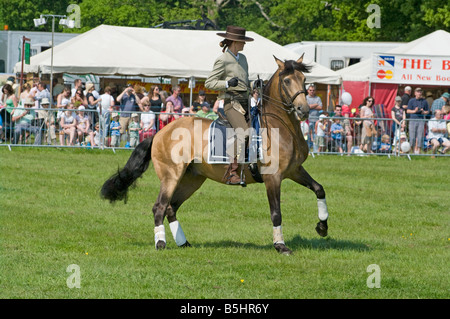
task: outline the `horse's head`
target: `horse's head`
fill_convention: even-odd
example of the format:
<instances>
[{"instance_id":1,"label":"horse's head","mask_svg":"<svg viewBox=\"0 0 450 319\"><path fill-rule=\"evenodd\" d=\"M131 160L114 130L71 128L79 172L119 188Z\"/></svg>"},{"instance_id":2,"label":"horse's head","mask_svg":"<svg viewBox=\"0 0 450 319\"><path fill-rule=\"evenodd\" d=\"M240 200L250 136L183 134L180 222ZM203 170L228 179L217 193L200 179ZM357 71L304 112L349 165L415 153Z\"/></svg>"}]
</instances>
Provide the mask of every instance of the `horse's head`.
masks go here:
<instances>
[{"instance_id":1,"label":"horse's head","mask_svg":"<svg viewBox=\"0 0 450 319\"><path fill-rule=\"evenodd\" d=\"M294 112L298 120L305 120L308 118L310 109L306 99L305 78L304 73L310 72L310 68L303 63L303 54L297 61L289 60L283 62L274 56L275 60L278 65L279 85L279 92L283 105L289 109L289 111Z\"/></svg>"}]
</instances>

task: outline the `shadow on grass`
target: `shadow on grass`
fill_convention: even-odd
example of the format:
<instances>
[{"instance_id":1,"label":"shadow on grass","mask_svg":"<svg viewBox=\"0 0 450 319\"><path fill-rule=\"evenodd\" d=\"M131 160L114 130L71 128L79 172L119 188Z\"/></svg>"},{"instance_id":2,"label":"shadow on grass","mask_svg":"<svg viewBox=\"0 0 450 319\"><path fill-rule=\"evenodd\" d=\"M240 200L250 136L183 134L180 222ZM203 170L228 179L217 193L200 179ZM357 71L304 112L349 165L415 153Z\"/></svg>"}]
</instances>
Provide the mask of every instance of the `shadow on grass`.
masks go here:
<instances>
[{"instance_id":1,"label":"shadow on grass","mask_svg":"<svg viewBox=\"0 0 450 319\"><path fill-rule=\"evenodd\" d=\"M286 246L293 250L303 249L320 250L336 250L367 251L372 250L368 245L358 242L354 242L346 240L336 240L330 237L322 238L317 238L307 239L298 235L293 238L286 241ZM272 244L262 245L258 245L251 243L243 243L229 240L227 241L207 242L199 245L202 247L209 248L227 248L232 247L248 249L261 249L265 250L274 249ZM195 243L193 243L193 247L196 247Z\"/></svg>"}]
</instances>

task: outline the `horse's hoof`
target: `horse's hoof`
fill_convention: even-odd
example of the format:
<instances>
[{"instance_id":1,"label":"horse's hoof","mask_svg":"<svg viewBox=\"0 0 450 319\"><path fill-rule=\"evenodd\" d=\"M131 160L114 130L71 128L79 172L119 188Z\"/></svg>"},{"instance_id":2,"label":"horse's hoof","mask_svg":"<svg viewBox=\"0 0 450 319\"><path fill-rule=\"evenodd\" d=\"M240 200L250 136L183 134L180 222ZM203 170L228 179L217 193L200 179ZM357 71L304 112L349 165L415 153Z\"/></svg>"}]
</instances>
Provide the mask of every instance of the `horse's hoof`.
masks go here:
<instances>
[{"instance_id":1,"label":"horse's hoof","mask_svg":"<svg viewBox=\"0 0 450 319\"><path fill-rule=\"evenodd\" d=\"M160 240L159 240L156 245L156 249L158 250L162 250L165 249L166 245L166 243L164 241Z\"/></svg>"},{"instance_id":2,"label":"horse's hoof","mask_svg":"<svg viewBox=\"0 0 450 319\"><path fill-rule=\"evenodd\" d=\"M179 246L181 248L191 247L191 245L187 240L183 245Z\"/></svg>"},{"instance_id":3,"label":"horse's hoof","mask_svg":"<svg viewBox=\"0 0 450 319\"><path fill-rule=\"evenodd\" d=\"M328 231L328 228L327 221L320 221L319 223L318 221L316 228L315 228L318 234L322 237L326 237L328 234L327 229Z\"/></svg>"},{"instance_id":4,"label":"horse's hoof","mask_svg":"<svg viewBox=\"0 0 450 319\"><path fill-rule=\"evenodd\" d=\"M286 255L290 255L294 253L283 244L274 244L275 249L281 254Z\"/></svg>"}]
</instances>

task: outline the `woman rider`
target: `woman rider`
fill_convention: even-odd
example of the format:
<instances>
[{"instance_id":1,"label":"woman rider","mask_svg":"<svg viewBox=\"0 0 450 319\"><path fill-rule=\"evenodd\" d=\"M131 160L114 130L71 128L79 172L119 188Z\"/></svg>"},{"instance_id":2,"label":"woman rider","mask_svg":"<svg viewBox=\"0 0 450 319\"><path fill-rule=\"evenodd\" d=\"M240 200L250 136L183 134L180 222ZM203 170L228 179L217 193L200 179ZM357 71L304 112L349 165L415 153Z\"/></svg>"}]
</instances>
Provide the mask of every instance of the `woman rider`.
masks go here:
<instances>
[{"instance_id":1,"label":"woman rider","mask_svg":"<svg viewBox=\"0 0 450 319\"><path fill-rule=\"evenodd\" d=\"M217 35L226 38L219 43L222 50L223 54L216 59L213 69L211 73L205 82L205 87L212 90L220 91L218 99L224 99L224 112L228 120L236 132L236 152L231 152L237 156L230 156L230 165L228 169L228 176L224 176L228 184L235 185L240 184L245 187L245 182L241 180L240 176L237 172L238 166L238 157L240 162L244 162L245 152L245 141L248 136L248 125L244 115L248 109L249 90L250 86L249 80L247 58L238 51L242 51L246 42L253 41L253 39L245 36L246 30L243 28L235 26L228 26L225 33L217 33Z\"/></svg>"}]
</instances>

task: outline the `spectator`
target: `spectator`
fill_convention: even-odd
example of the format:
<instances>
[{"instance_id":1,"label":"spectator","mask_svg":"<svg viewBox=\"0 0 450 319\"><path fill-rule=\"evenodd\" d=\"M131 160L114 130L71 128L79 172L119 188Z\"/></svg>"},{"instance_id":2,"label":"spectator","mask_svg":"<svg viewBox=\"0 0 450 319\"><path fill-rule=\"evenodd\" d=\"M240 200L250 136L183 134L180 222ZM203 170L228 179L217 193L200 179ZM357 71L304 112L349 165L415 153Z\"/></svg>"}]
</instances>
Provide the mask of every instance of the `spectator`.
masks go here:
<instances>
[{"instance_id":1,"label":"spectator","mask_svg":"<svg viewBox=\"0 0 450 319\"><path fill-rule=\"evenodd\" d=\"M57 115L57 120L59 121L63 112L63 109L67 108L68 105L71 101L71 92L70 87L66 86L65 86L62 93L58 95L57 100L56 108L59 109Z\"/></svg>"},{"instance_id":2,"label":"spectator","mask_svg":"<svg viewBox=\"0 0 450 319\"><path fill-rule=\"evenodd\" d=\"M395 131L394 140L393 144L395 148L394 147L394 152L398 152L399 146L401 141L401 137L404 136L406 142L406 121L402 122L399 128Z\"/></svg>"},{"instance_id":3,"label":"spectator","mask_svg":"<svg viewBox=\"0 0 450 319\"><path fill-rule=\"evenodd\" d=\"M120 119L119 119L121 130L120 128L120 133L123 139L127 141L126 146L129 146L129 137L126 133L131 122L131 114L139 110L140 99L135 93L133 86L129 85L117 98L117 100L120 104Z\"/></svg>"},{"instance_id":4,"label":"spectator","mask_svg":"<svg viewBox=\"0 0 450 319\"><path fill-rule=\"evenodd\" d=\"M77 90L79 89L83 90L83 87L81 79L76 79L74 82L74 88L72 88L71 92L71 96L72 98L75 97Z\"/></svg>"},{"instance_id":5,"label":"spectator","mask_svg":"<svg viewBox=\"0 0 450 319\"><path fill-rule=\"evenodd\" d=\"M64 89L64 85L63 84L64 82L62 78L59 79L59 81L56 77L53 81L53 92L52 90L53 97L53 101L57 101L56 100L58 96L58 95L62 93Z\"/></svg>"},{"instance_id":6,"label":"spectator","mask_svg":"<svg viewBox=\"0 0 450 319\"><path fill-rule=\"evenodd\" d=\"M213 120L217 119L218 117L218 116L215 112L210 109L210 105L207 103L203 103L202 108L202 109L197 112L196 115L197 116L203 118L207 118Z\"/></svg>"},{"instance_id":7,"label":"spectator","mask_svg":"<svg viewBox=\"0 0 450 319\"><path fill-rule=\"evenodd\" d=\"M51 96L50 93L43 82L39 82L37 87L37 91L34 91L34 95L32 94L36 102L35 104L36 108L41 108L41 102L43 98L47 98L47 99L51 100Z\"/></svg>"},{"instance_id":8,"label":"spectator","mask_svg":"<svg viewBox=\"0 0 450 319\"><path fill-rule=\"evenodd\" d=\"M435 100L434 101L431 106L431 110L433 117L434 115L436 110L442 110L442 107L447 104L449 103L450 98L450 94L446 92L444 93L443 93L441 97Z\"/></svg>"},{"instance_id":9,"label":"spectator","mask_svg":"<svg viewBox=\"0 0 450 319\"><path fill-rule=\"evenodd\" d=\"M409 129L408 128L411 148L415 147L414 148L414 153L419 154L421 146L423 146L424 132L424 124L425 115L429 113L428 105L426 101L422 96L422 88L416 88L414 93L416 97L409 99L407 113L410 114Z\"/></svg>"},{"instance_id":10,"label":"spectator","mask_svg":"<svg viewBox=\"0 0 450 319\"><path fill-rule=\"evenodd\" d=\"M161 94L160 95L160 90L159 86L155 85L152 85L150 89L150 93L148 99L149 99L150 107L150 111L155 112L161 112L162 106L163 108L163 103L164 101Z\"/></svg>"},{"instance_id":11,"label":"spectator","mask_svg":"<svg viewBox=\"0 0 450 319\"><path fill-rule=\"evenodd\" d=\"M361 144L360 149L365 152L372 153L372 148L373 138L376 137L377 131L373 122L371 119L374 117L372 107L374 104L374 97L369 96L364 99L363 104L360 111L360 116L363 120L363 124L361 136Z\"/></svg>"},{"instance_id":12,"label":"spectator","mask_svg":"<svg viewBox=\"0 0 450 319\"><path fill-rule=\"evenodd\" d=\"M161 113L160 115L159 122L159 130L160 130L167 125L172 122L177 118L176 115L172 114L174 113L173 107L174 108L172 101L168 100L167 99L165 107Z\"/></svg>"},{"instance_id":13,"label":"spectator","mask_svg":"<svg viewBox=\"0 0 450 319\"><path fill-rule=\"evenodd\" d=\"M386 134L383 134L381 138L381 142L379 152L382 153L391 153L391 147L390 140L390 136Z\"/></svg>"},{"instance_id":14,"label":"spectator","mask_svg":"<svg viewBox=\"0 0 450 319\"><path fill-rule=\"evenodd\" d=\"M426 94L426 100L428 104L429 109L431 110L431 107L434 101L433 97L433 93L431 91L427 91Z\"/></svg>"},{"instance_id":15,"label":"spectator","mask_svg":"<svg viewBox=\"0 0 450 319\"><path fill-rule=\"evenodd\" d=\"M15 77L11 76L12 77L8 77L6 82L5 85L7 84L11 85L11 87L13 86L15 81ZM3 94L4 96L3 90L4 84L0 89L0 105L2 105L3 101L3 96L4 98Z\"/></svg>"},{"instance_id":16,"label":"spectator","mask_svg":"<svg viewBox=\"0 0 450 319\"><path fill-rule=\"evenodd\" d=\"M443 118L446 122L448 134L446 135L450 137L450 105L444 105L442 109L442 114Z\"/></svg>"},{"instance_id":17,"label":"spectator","mask_svg":"<svg viewBox=\"0 0 450 319\"><path fill-rule=\"evenodd\" d=\"M155 85L151 85L149 95L144 98L142 102L143 106L143 108L146 103L150 105L150 109L149 110L155 113L155 123L159 123L159 114L161 111L163 107L165 100L164 96L160 90L159 86Z\"/></svg>"},{"instance_id":18,"label":"spectator","mask_svg":"<svg viewBox=\"0 0 450 319\"><path fill-rule=\"evenodd\" d=\"M204 90L199 90L199 93L197 98L193 103L193 104L190 108L190 109L189 113L194 114L195 114L202 109L203 105L207 105L210 106L209 104L206 100L206 95Z\"/></svg>"},{"instance_id":19,"label":"spectator","mask_svg":"<svg viewBox=\"0 0 450 319\"><path fill-rule=\"evenodd\" d=\"M444 147L441 154L445 154L450 147L450 141L444 136L447 132L446 122L442 118L442 110L435 110L435 117L428 122L428 126L429 130L428 135L429 142L432 146L432 158L434 158L438 148L441 146Z\"/></svg>"},{"instance_id":20,"label":"spectator","mask_svg":"<svg viewBox=\"0 0 450 319\"><path fill-rule=\"evenodd\" d=\"M20 94L19 99L19 103L22 105L24 105L25 98L26 99L31 97L30 93L31 89L31 85L29 83L25 83L23 86L22 91Z\"/></svg>"},{"instance_id":21,"label":"spectator","mask_svg":"<svg viewBox=\"0 0 450 319\"><path fill-rule=\"evenodd\" d=\"M321 111L323 107L322 102L320 97L316 95L316 87L314 84L310 84L308 88L308 94L306 95L306 99L308 104L310 108L309 119L309 131L311 135L310 142L311 143L316 140L315 139L315 131L316 123L318 120L320 111ZM314 151L316 151L317 147L317 145L314 146ZM312 146L311 144L310 147Z\"/></svg>"},{"instance_id":22,"label":"spectator","mask_svg":"<svg viewBox=\"0 0 450 319\"><path fill-rule=\"evenodd\" d=\"M180 96L181 90L180 86L179 85L175 85L173 88L172 93L173 94L166 99L166 104L169 100L170 101L173 103L173 109L174 113L181 113L182 109L184 108L184 104Z\"/></svg>"},{"instance_id":23,"label":"spectator","mask_svg":"<svg viewBox=\"0 0 450 319\"><path fill-rule=\"evenodd\" d=\"M135 95L138 97L141 102L139 103L138 104L140 111L143 112L143 109L142 100L145 96L143 91L143 87L139 86L141 85L136 84L134 87L135 91Z\"/></svg>"},{"instance_id":24,"label":"spectator","mask_svg":"<svg viewBox=\"0 0 450 319\"><path fill-rule=\"evenodd\" d=\"M78 143L76 144L80 144L83 145L85 136L89 136L90 137L90 141L93 141L94 136L93 132L90 128L90 117L86 114L85 109L85 108L82 104L78 109L78 115L76 116L77 126Z\"/></svg>"},{"instance_id":25,"label":"spectator","mask_svg":"<svg viewBox=\"0 0 450 319\"><path fill-rule=\"evenodd\" d=\"M341 155L343 154L342 141L342 137L344 133L344 130L340 122L340 118L336 118L335 117L334 122L331 126L331 135L333 143L333 148L337 150L338 150Z\"/></svg>"},{"instance_id":26,"label":"spectator","mask_svg":"<svg viewBox=\"0 0 450 319\"><path fill-rule=\"evenodd\" d=\"M6 110L10 115L13 110L13 109L17 107L19 102L15 94L13 87L9 84L5 84L2 89L3 95L3 99L2 103L6 106Z\"/></svg>"},{"instance_id":27,"label":"spectator","mask_svg":"<svg viewBox=\"0 0 450 319\"><path fill-rule=\"evenodd\" d=\"M35 116L35 112L32 108L35 102L32 98L27 98L24 102L23 108L16 108L11 112L12 120L15 124L14 131L14 144L18 144L21 136L25 133L35 134L35 140L34 145L41 145L41 135L40 128L32 125L32 121L34 120Z\"/></svg>"},{"instance_id":28,"label":"spectator","mask_svg":"<svg viewBox=\"0 0 450 319\"><path fill-rule=\"evenodd\" d=\"M77 124L76 115L74 111L74 102L73 104L72 102L67 105L67 109L61 114L60 123L60 135L59 133L60 141L60 146L64 146L66 135L69 135L69 144L67 145L73 146L75 142L76 128Z\"/></svg>"},{"instance_id":29,"label":"spectator","mask_svg":"<svg viewBox=\"0 0 450 319\"><path fill-rule=\"evenodd\" d=\"M322 114L319 116L319 120L315 123L315 137L314 144L317 145L319 153L323 151L325 151L326 147L325 135L327 130L328 120L326 119L326 115Z\"/></svg>"},{"instance_id":30,"label":"spectator","mask_svg":"<svg viewBox=\"0 0 450 319\"><path fill-rule=\"evenodd\" d=\"M98 113L99 109L98 105L101 101L100 95L97 99L96 99L93 93L95 89L95 85L91 82L86 84L86 92L87 92L86 96L87 104L88 102L87 109L89 110L89 114L90 123L94 125L98 122Z\"/></svg>"},{"instance_id":31,"label":"spectator","mask_svg":"<svg viewBox=\"0 0 450 319\"><path fill-rule=\"evenodd\" d=\"M141 126L139 120L139 114L134 112L131 116L131 122L129 126L130 136L130 142L129 147L133 148L137 146L139 143L139 131L141 130Z\"/></svg>"},{"instance_id":32,"label":"spectator","mask_svg":"<svg viewBox=\"0 0 450 319\"><path fill-rule=\"evenodd\" d=\"M145 106L144 104L144 111L141 115L141 124L140 122L141 130L139 136L140 137L139 141L141 142L146 138L148 138L156 134L156 127L155 125L156 121L156 117L154 113L155 112L150 111L150 105L146 104Z\"/></svg>"},{"instance_id":33,"label":"spectator","mask_svg":"<svg viewBox=\"0 0 450 319\"><path fill-rule=\"evenodd\" d=\"M106 86L104 92L100 97L99 110L100 114L99 116L101 124L99 131L102 136L98 138L104 141L107 135L108 129L110 122L110 117L114 109L115 105L115 101L112 95L111 96L112 91L111 86Z\"/></svg>"},{"instance_id":34,"label":"spectator","mask_svg":"<svg viewBox=\"0 0 450 319\"><path fill-rule=\"evenodd\" d=\"M409 151L405 152L404 153L401 147L402 144L406 142L408 144L410 143L408 142L407 141L407 136L405 132L401 132L400 135L400 140L398 144L398 146L396 146L396 150L399 149L400 149L400 153L404 154L405 153L409 153Z\"/></svg>"},{"instance_id":35,"label":"spectator","mask_svg":"<svg viewBox=\"0 0 450 319\"><path fill-rule=\"evenodd\" d=\"M410 86L406 86L404 90L404 93L401 99L401 106L405 111L406 113L408 106L409 101L411 98L411 93L412 89ZM406 114L406 118L409 118L409 114Z\"/></svg>"},{"instance_id":36,"label":"spectator","mask_svg":"<svg viewBox=\"0 0 450 319\"><path fill-rule=\"evenodd\" d=\"M401 122L405 123L406 117L406 111L402 108L401 103L402 103L402 99L400 96L396 96L395 100L395 104L391 111L391 117L393 121L392 130L394 138L395 138L397 130L401 127Z\"/></svg>"},{"instance_id":37,"label":"spectator","mask_svg":"<svg viewBox=\"0 0 450 319\"><path fill-rule=\"evenodd\" d=\"M92 142L92 146L94 147L96 146L100 146L100 142L101 136L100 130L99 123L96 123L94 127L95 131L94 132L94 138Z\"/></svg>"},{"instance_id":38,"label":"spectator","mask_svg":"<svg viewBox=\"0 0 450 319\"><path fill-rule=\"evenodd\" d=\"M450 105L445 105L443 106L441 112L442 110L443 119L447 121L450 121ZM450 135L450 130L449 133Z\"/></svg>"},{"instance_id":39,"label":"spectator","mask_svg":"<svg viewBox=\"0 0 450 319\"><path fill-rule=\"evenodd\" d=\"M2 117L0 115L0 143L3 143L4 141L3 125Z\"/></svg>"},{"instance_id":40,"label":"spectator","mask_svg":"<svg viewBox=\"0 0 450 319\"><path fill-rule=\"evenodd\" d=\"M87 107L88 103L82 88L76 89L75 96L71 98L71 103L73 103L73 107L77 109L78 107L82 105L86 107Z\"/></svg>"},{"instance_id":41,"label":"spectator","mask_svg":"<svg viewBox=\"0 0 450 319\"><path fill-rule=\"evenodd\" d=\"M308 142L309 132L309 124L307 120L305 121L301 121L300 126L303 136L306 142Z\"/></svg>"},{"instance_id":42,"label":"spectator","mask_svg":"<svg viewBox=\"0 0 450 319\"><path fill-rule=\"evenodd\" d=\"M111 147L119 147L120 145L120 135L121 127L119 119L119 114L117 113L112 113L112 120L110 126L111 143L110 144Z\"/></svg>"},{"instance_id":43,"label":"spectator","mask_svg":"<svg viewBox=\"0 0 450 319\"><path fill-rule=\"evenodd\" d=\"M49 108L50 104L50 102L47 98L43 98L41 102L41 106L43 107L43 110L38 111L39 117L43 119L44 125L46 129L46 134L47 144L50 145L56 145L56 134L55 119L53 111L49 110L44 110Z\"/></svg>"}]
</instances>

